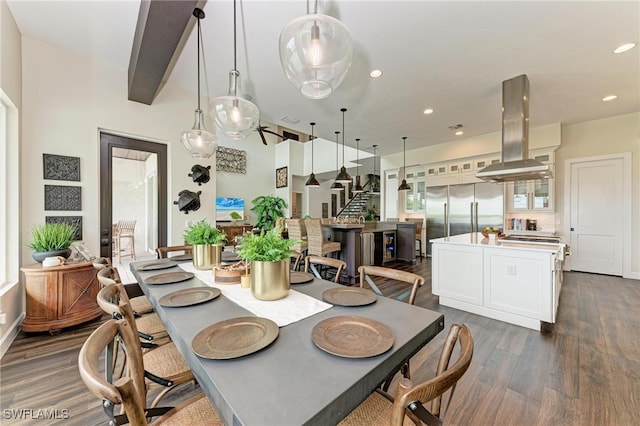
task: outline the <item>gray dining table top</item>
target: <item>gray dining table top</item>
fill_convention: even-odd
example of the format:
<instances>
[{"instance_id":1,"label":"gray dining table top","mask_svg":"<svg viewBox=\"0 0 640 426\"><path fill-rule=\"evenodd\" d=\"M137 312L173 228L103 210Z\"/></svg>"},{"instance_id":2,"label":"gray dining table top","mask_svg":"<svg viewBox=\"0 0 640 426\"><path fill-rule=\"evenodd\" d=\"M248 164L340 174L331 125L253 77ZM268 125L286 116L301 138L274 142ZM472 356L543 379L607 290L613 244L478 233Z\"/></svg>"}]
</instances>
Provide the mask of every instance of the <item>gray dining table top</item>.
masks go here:
<instances>
[{"instance_id":1,"label":"gray dining table top","mask_svg":"<svg viewBox=\"0 0 640 426\"><path fill-rule=\"evenodd\" d=\"M170 308L160 306L158 300L163 296L178 290L206 285L196 277L183 282L161 285L146 285L144 281L154 274L183 271L178 267L153 271L140 271L135 268L144 262L131 263L132 272L167 328L169 334L188 364L203 390L227 425L263 426L326 425L336 424L360 403L393 372L444 328L444 316L440 313L382 297L371 305L356 307L336 306L292 324L280 328L278 338L267 347L257 352L239 358L224 360L205 359L196 355L191 348L192 341L199 331L210 325L229 318L254 315L222 295L206 303L187 307ZM318 348L311 339L312 328L324 319L344 315L352 315L376 320L386 325L393 333L395 341L392 348L383 354L368 358L344 358L330 354ZM316 279L308 284L292 285L292 289L321 300L323 291L340 285L324 280Z\"/></svg>"}]
</instances>

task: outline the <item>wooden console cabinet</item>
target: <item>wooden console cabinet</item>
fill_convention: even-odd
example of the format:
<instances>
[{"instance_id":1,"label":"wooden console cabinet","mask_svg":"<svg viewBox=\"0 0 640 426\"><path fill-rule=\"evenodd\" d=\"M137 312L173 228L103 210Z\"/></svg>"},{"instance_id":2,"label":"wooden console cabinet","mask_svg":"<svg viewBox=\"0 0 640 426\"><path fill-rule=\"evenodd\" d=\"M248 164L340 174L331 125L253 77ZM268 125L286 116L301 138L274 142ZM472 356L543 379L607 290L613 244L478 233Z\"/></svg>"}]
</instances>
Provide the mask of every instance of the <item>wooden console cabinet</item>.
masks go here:
<instances>
[{"instance_id":1,"label":"wooden console cabinet","mask_svg":"<svg viewBox=\"0 0 640 426\"><path fill-rule=\"evenodd\" d=\"M236 237L241 236L252 231L253 227L252 225L230 225L226 226L222 225L219 225L218 228L221 232L225 233L227 237L226 245L231 245L236 246Z\"/></svg>"},{"instance_id":2,"label":"wooden console cabinet","mask_svg":"<svg viewBox=\"0 0 640 426\"><path fill-rule=\"evenodd\" d=\"M100 288L97 278L97 273L91 262L79 262L55 267L43 268L41 264L35 264L20 268L24 275L24 282L26 294L26 316L22 324L22 329L26 332L48 331L52 334L56 334L63 328L78 324L101 317L103 313L97 303L96 298Z\"/></svg>"}]
</instances>

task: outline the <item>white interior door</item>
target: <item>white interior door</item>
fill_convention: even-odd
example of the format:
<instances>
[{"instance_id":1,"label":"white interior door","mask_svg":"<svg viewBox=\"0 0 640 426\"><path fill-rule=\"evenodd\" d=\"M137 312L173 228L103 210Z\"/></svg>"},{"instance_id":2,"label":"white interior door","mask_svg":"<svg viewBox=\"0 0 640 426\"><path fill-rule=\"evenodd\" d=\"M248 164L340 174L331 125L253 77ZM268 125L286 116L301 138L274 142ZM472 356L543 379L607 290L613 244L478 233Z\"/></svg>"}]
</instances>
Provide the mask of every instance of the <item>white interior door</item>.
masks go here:
<instances>
[{"instance_id":1,"label":"white interior door","mask_svg":"<svg viewBox=\"0 0 640 426\"><path fill-rule=\"evenodd\" d=\"M624 164L622 158L607 158L572 162L570 168L570 242L572 250L570 261L572 270L623 276L623 235L625 219L624 214Z\"/></svg>"}]
</instances>

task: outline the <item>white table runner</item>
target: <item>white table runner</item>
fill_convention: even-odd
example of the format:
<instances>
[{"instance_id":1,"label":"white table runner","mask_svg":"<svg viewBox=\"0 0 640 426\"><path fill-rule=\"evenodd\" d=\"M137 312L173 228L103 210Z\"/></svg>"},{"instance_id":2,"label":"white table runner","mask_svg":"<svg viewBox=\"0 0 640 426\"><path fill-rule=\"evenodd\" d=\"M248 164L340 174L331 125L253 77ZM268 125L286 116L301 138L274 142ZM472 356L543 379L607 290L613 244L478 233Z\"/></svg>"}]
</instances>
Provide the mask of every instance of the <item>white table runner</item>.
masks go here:
<instances>
[{"instance_id":1,"label":"white table runner","mask_svg":"<svg viewBox=\"0 0 640 426\"><path fill-rule=\"evenodd\" d=\"M267 318L272 320L280 327L293 323L331 308L333 305L321 301L292 289L285 298L272 301L264 301L256 299L252 294L250 288L243 288L239 285L216 285L215 278L211 270L201 271L194 268L192 263L188 263L181 263L179 266L185 271L194 273L199 279L209 286L220 289L223 295L237 304L251 312L257 316Z\"/></svg>"}]
</instances>

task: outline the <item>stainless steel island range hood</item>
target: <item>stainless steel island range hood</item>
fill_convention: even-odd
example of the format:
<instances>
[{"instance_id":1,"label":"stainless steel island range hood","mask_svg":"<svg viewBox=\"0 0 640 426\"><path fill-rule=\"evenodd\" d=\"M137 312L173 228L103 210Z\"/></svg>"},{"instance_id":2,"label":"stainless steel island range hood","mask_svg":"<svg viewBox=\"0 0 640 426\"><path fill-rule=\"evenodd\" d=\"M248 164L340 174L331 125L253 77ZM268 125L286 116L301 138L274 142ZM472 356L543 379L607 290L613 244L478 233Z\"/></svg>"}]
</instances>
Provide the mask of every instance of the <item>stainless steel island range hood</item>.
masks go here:
<instances>
[{"instance_id":1,"label":"stainless steel island range hood","mask_svg":"<svg viewBox=\"0 0 640 426\"><path fill-rule=\"evenodd\" d=\"M553 177L549 166L537 160L528 158L529 108L529 82L525 74L502 82L503 105L502 120L502 162L490 165L476 173L475 177L492 182L505 182L521 180L546 179Z\"/></svg>"}]
</instances>

